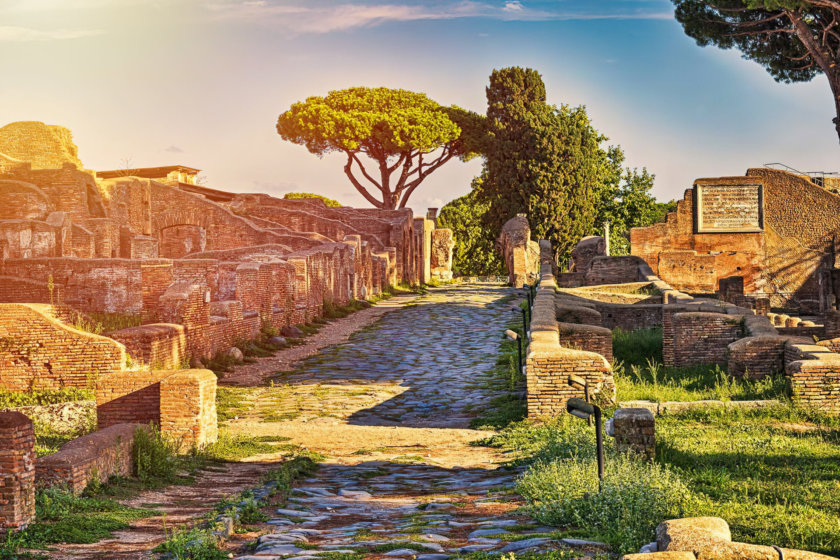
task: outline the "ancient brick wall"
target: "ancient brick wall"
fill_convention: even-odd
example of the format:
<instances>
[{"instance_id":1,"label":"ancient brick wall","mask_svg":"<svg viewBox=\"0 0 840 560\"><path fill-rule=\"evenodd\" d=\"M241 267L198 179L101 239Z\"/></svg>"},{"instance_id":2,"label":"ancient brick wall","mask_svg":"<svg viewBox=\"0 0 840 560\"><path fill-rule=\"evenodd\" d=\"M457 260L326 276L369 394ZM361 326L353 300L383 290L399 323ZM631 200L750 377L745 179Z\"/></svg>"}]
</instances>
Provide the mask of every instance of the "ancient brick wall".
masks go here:
<instances>
[{"instance_id":1,"label":"ancient brick wall","mask_svg":"<svg viewBox=\"0 0 840 560\"><path fill-rule=\"evenodd\" d=\"M566 303L562 299L558 301L555 296L555 317L557 321L574 324L580 324L602 326L602 320L601 315L598 311L591 307L580 305L570 305Z\"/></svg>"},{"instance_id":2,"label":"ancient brick wall","mask_svg":"<svg viewBox=\"0 0 840 560\"><path fill-rule=\"evenodd\" d=\"M527 406L529 417L564 414L566 402L572 397L584 398L584 389L569 386L569 376L574 375L585 379L589 384L591 393L611 402L615 397L615 386L609 363L602 355L592 352L571 349L561 346L558 325L555 315L555 295L556 285L553 277L551 264L547 263L541 266L540 282L532 311L530 339L526 361Z\"/></svg>"},{"instance_id":3,"label":"ancient brick wall","mask_svg":"<svg viewBox=\"0 0 840 560\"><path fill-rule=\"evenodd\" d=\"M35 440L32 421L20 412L0 412L0 529L24 529L35 517Z\"/></svg>"},{"instance_id":4,"label":"ancient brick wall","mask_svg":"<svg viewBox=\"0 0 840 560\"><path fill-rule=\"evenodd\" d=\"M33 280L37 282L46 282L51 274L55 283L65 287L64 301L68 304L83 312L100 312L138 314L143 311L142 284L142 267L150 265L156 261L134 261L127 259L38 258L40 259L10 259L0 260L0 275Z\"/></svg>"},{"instance_id":5,"label":"ancient brick wall","mask_svg":"<svg viewBox=\"0 0 840 560\"><path fill-rule=\"evenodd\" d=\"M591 261L585 277L587 285L620 284L637 282L639 279L639 267L644 262L641 258L634 256L621 256L615 257L604 256L600 257L593 257Z\"/></svg>"},{"instance_id":6,"label":"ancient brick wall","mask_svg":"<svg viewBox=\"0 0 840 560\"><path fill-rule=\"evenodd\" d=\"M601 315L601 325L609 329L619 328L626 331L652 328L661 326L663 322L663 306L656 304L618 304L600 303L596 306Z\"/></svg>"},{"instance_id":7,"label":"ancient brick wall","mask_svg":"<svg viewBox=\"0 0 840 560\"><path fill-rule=\"evenodd\" d=\"M91 482L104 483L112 476L117 475L130 478L134 473L132 456L134 445L134 434L136 429L144 427L140 424L116 424L72 440L62 446L58 452L38 459L36 465L36 478L38 487L47 487L58 486L80 495Z\"/></svg>"},{"instance_id":8,"label":"ancient brick wall","mask_svg":"<svg viewBox=\"0 0 840 560\"><path fill-rule=\"evenodd\" d=\"M82 164L78 157L78 149L72 140L72 135L67 128L56 125L50 125L37 121L18 121L0 127L0 152L17 159L31 163L33 167L42 168L60 168L66 162L71 162L81 168Z\"/></svg>"},{"instance_id":9,"label":"ancient brick wall","mask_svg":"<svg viewBox=\"0 0 840 560\"><path fill-rule=\"evenodd\" d=\"M720 313L692 312L675 313L673 319L673 351L674 363L675 367L681 367L704 364L718 364L725 365L727 361L727 346L745 335L741 316L732 316Z\"/></svg>"},{"instance_id":10,"label":"ancient brick wall","mask_svg":"<svg viewBox=\"0 0 840 560\"><path fill-rule=\"evenodd\" d=\"M763 205L764 231L753 233L694 233L694 190L686 191L685 199L679 202L677 212L669 215L667 222L644 228L636 228L631 231L632 253L643 257L663 279L684 290L709 292L716 291L718 279L733 276L743 276L746 292L771 295L774 305L784 305L790 300L809 303L814 308L820 298L816 272L821 263L830 239L840 231L840 197L797 175L770 169L748 169L746 177L698 180L697 185L722 184L763 184Z\"/></svg>"},{"instance_id":11,"label":"ancient brick wall","mask_svg":"<svg viewBox=\"0 0 840 560\"><path fill-rule=\"evenodd\" d=\"M575 272L584 274L588 271L593 259L597 257L606 256L606 242L602 236L588 236L582 238L571 252L572 264L571 270Z\"/></svg>"},{"instance_id":12,"label":"ancient brick wall","mask_svg":"<svg viewBox=\"0 0 840 560\"><path fill-rule=\"evenodd\" d=\"M43 304L0 304L0 388L16 391L26 391L34 389L55 389L63 387L91 387L99 377L121 367L125 361L125 348L112 339L76 330L54 318L50 306Z\"/></svg>"},{"instance_id":13,"label":"ancient brick wall","mask_svg":"<svg viewBox=\"0 0 840 560\"><path fill-rule=\"evenodd\" d=\"M431 252L431 260L430 265L432 277L442 280L450 280L452 277L452 263L454 244L453 232L449 229L436 229L432 231Z\"/></svg>"},{"instance_id":14,"label":"ancient brick wall","mask_svg":"<svg viewBox=\"0 0 840 560\"><path fill-rule=\"evenodd\" d=\"M45 303L62 304L64 300L64 286L59 284L54 284L51 293L48 281L38 282L38 281L10 276L0 276L0 302L5 303Z\"/></svg>"},{"instance_id":15,"label":"ancient brick wall","mask_svg":"<svg viewBox=\"0 0 840 560\"><path fill-rule=\"evenodd\" d=\"M98 429L121 423L137 423L146 424L153 422L160 426L162 432L180 441L183 448L200 447L217 439L218 431L215 403L216 391L216 376L209 370L193 370L161 371L120 371L101 378L96 390Z\"/></svg>"},{"instance_id":16,"label":"ancient brick wall","mask_svg":"<svg viewBox=\"0 0 840 560\"><path fill-rule=\"evenodd\" d=\"M610 329L597 326L558 322L558 330L559 344L563 347L597 353L604 357L608 363L612 363L613 357L612 332Z\"/></svg>"},{"instance_id":17,"label":"ancient brick wall","mask_svg":"<svg viewBox=\"0 0 840 560\"><path fill-rule=\"evenodd\" d=\"M160 324L150 324L118 330L107 333L107 336L123 344L131 357L133 362L147 365L154 369L176 369L188 360L185 331L183 325L159 323Z\"/></svg>"},{"instance_id":18,"label":"ancient brick wall","mask_svg":"<svg viewBox=\"0 0 840 560\"><path fill-rule=\"evenodd\" d=\"M790 380L793 397L800 405L814 407L832 414L840 414L840 355L833 352L827 347L804 343L789 342L785 348L786 374Z\"/></svg>"}]
</instances>

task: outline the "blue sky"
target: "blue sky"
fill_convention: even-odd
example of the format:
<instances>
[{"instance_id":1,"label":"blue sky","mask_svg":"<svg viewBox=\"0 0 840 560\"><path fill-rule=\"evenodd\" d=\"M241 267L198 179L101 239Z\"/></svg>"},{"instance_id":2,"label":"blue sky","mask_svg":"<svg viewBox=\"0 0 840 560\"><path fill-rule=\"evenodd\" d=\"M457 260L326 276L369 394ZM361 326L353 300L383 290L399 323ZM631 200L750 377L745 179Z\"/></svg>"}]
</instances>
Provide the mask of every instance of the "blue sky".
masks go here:
<instances>
[{"instance_id":1,"label":"blue sky","mask_svg":"<svg viewBox=\"0 0 840 560\"><path fill-rule=\"evenodd\" d=\"M838 169L838 142L832 125L833 105L824 76L808 84L779 85L757 64L742 60L738 52L699 47L681 31L669 0L419 1L349 2L274 0L0 0L0 125L17 120L40 120L72 129L84 164L95 169L180 163L204 169L209 186L243 192L316 191L351 205L366 205L345 179L338 155L320 159L278 137L273 127L278 114L300 99L355 85L399 87L424 92L439 102L484 112L487 78L492 69L515 65L533 67L543 74L550 103L585 104L597 128L626 151L629 166L646 167L657 175L655 193L661 199L679 198L697 177L743 174L747 168L778 161L806 171ZM431 176L410 203L418 211L465 194L481 162L452 162Z\"/></svg>"}]
</instances>

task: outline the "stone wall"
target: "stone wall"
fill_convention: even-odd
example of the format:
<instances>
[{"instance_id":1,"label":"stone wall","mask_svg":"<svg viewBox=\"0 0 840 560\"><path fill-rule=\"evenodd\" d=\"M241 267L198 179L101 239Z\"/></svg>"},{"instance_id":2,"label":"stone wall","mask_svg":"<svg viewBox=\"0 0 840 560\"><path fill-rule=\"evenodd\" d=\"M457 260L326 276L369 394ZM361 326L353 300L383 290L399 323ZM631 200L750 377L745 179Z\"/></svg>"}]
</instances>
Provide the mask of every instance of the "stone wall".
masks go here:
<instances>
[{"instance_id":1,"label":"stone wall","mask_svg":"<svg viewBox=\"0 0 840 560\"><path fill-rule=\"evenodd\" d=\"M0 533L4 530L25 528L35 517L35 440L32 421L20 412L0 412Z\"/></svg>"},{"instance_id":2,"label":"stone wall","mask_svg":"<svg viewBox=\"0 0 840 560\"><path fill-rule=\"evenodd\" d=\"M575 324L558 322L558 333L559 343L562 347L566 348L582 350L599 354L605 358L608 363L612 363L613 359L612 333L610 329L597 326L582 324Z\"/></svg>"},{"instance_id":3,"label":"stone wall","mask_svg":"<svg viewBox=\"0 0 840 560\"><path fill-rule=\"evenodd\" d=\"M603 326L609 329L619 328L626 331L661 327L663 320L663 306L659 304L618 304L600 303L597 307L600 312Z\"/></svg>"},{"instance_id":4,"label":"stone wall","mask_svg":"<svg viewBox=\"0 0 840 560\"><path fill-rule=\"evenodd\" d=\"M803 342L788 341L785 349L786 373L790 380L793 397L795 401L804 406L813 407L832 414L840 414L840 355L833 352L825 346L816 345Z\"/></svg>"},{"instance_id":5,"label":"stone wall","mask_svg":"<svg viewBox=\"0 0 840 560\"><path fill-rule=\"evenodd\" d=\"M188 360L185 330L183 325L176 324L156 323L109 332L107 336L123 344L134 362L146 365L153 369L176 369Z\"/></svg>"},{"instance_id":6,"label":"stone wall","mask_svg":"<svg viewBox=\"0 0 840 560\"><path fill-rule=\"evenodd\" d=\"M615 411L612 421L612 428L618 452L631 452L639 454L650 460L654 459L656 450L655 443L655 419L652 412L644 408L620 408Z\"/></svg>"},{"instance_id":7,"label":"stone wall","mask_svg":"<svg viewBox=\"0 0 840 560\"><path fill-rule=\"evenodd\" d=\"M121 368L125 362L125 347L109 338L77 330L55 318L55 308L42 304L0 304L0 369L3 373L0 377L0 388L16 391L27 391L35 389L56 389L64 387L93 387L99 377Z\"/></svg>"},{"instance_id":8,"label":"stone wall","mask_svg":"<svg viewBox=\"0 0 840 560\"><path fill-rule=\"evenodd\" d=\"M595 257L590 261L590 265L586 273L585 279L586 285L619 284L636 282L640 280L639 273L640 266L644 261L636 256L620 256L616 257L604 256L599 257Z\"/></svg>"}]
</instances>

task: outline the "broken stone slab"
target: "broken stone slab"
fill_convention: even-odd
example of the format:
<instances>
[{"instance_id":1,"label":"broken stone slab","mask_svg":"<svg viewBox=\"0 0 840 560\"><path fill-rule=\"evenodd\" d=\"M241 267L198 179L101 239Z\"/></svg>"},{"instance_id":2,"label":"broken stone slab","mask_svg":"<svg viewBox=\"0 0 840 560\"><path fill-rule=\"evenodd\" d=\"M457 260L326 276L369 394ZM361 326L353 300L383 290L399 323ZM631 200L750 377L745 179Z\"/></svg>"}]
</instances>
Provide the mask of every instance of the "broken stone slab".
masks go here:
<instances>
[{"instance_id":1,"label":"broken stone slab","mask_svg":"<svg viewBox=\"0 0 840 560\"><path fill-rule=\"evenodd\" d=\"M338 492L338 495L343 497L352 498L363 500L367 500L372 498L374 496L368 492L360 490L351 490L343 489Z\"/></svg>"},{"instance_id":2,"label":"broken stone slab","mask_svg":"<svg viewBox=\"0 0 840 560\"><path fill-rule=\"evenodd\" d=\"M488 529L479 529L471 532L467 537L471 539L479 537L486 537L496 535L505 534L509 534L509 531L502 529L494 529L490 528Z\"/></svg>"},{"instance_id":3,"label":"broken stone slab","mask_svg":"<svg viewBox=\"0 0 840 560\"><path fill-rule=\"evenodd\" d=\"M537 547L546 543L550 540L546 538L532 538L511 542L500 550L502 553L519 551Z\"/></svg>"}]
</instances>

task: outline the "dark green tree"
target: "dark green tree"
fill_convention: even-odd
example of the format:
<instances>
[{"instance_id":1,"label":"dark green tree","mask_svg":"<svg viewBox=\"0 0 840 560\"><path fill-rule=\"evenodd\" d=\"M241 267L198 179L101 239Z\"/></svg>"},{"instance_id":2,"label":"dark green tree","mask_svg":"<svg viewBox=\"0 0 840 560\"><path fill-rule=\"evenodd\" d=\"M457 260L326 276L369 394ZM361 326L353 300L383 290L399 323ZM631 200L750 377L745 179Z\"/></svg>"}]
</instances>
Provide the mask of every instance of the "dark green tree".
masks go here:
<instances>
[{"instance_id":1,"label":"dark green tree","mask_svg":"<svg viewBox=\"0 0 840 560\"><path fill-rule=\"evenodd\" d=\"M629 254L630 247L629 240L631 228L650 225L663 219L662 203L658 203L651 193L655 177L644 168L641 171L623 167L625 156L620 147L614 146L607 149L607 156L604 163L605 169L603 182L596 191L596 214L594 230L597 234L603 235L603 222L610 222L610 248L613 255Z\"/></svg>"},{"instance_id":2,"label":"dark green tree","mask_svg":"<svg viewBox=\"0 0 840 560\"><path fill-rule=\"evenodd\" d=\"M303 145L312 153L321 156L332 151L346 155L344 171L354 188L375 207L386 209L404 208L412 194L429 175L453 158L470 159L480 147L475 144L480 140L483 117L456 107L443 107L423 94L399 89L355 87L331 92L325 97L311 97L295 104L279 116L276 127L278 134L286 140Z\"/></svg>"},{"instance_id":3,"label":"dark green tree","mask_svg":"<svg viewBox=\"0 0 840 560\"><path fill-rule=\"evenodd\" d=\"M592 234L597 210L596 195L610 170L607 153L600 146L606 138L593 128L584 107L553 106L546 103L546 92L541 76L534 70L515 67L492 71L486 92L488 102L487 117L488 141L485 149L487 178L477 191L478 199L488 207L483 219L488 232L494 240L505 222L518 213L527 213L534 238L546 238L551 240L557 256L566 255L581 237Z\"/></svg>"},{"instance_id":4,"label":"dark green tree","mask_svg":"<svg viewBox=\"0 0 840 560\"><path fill-rule=\"evenodd\" d=\"M484 173L472 181L472 189L469 193L446 204L441 210L438 216L438 227L447 228L453 231L455 243L453 254L453 271L456 275L473 276L495 275L504 273L505 265L495 247L495 239L487 230L482 220L488 208L487 204L479 199L477 192L485 178Z\"/></svg>"},{"instance_id":5,"label":"dark green tree","mask_svg":"<svg viewBox=\"0 0 840 560\"><path fill-rule=\"evenodd\" d=\"M787 83L811 81L818 74L825 74L833 96L835 107L834 126L840 139L840 26L840 0L672 0L676 6L675 15L687 34L703 46L714 45L723 49L738 48L745 58L761 64L776 81Z\"/></svg>"}]
</instances>

